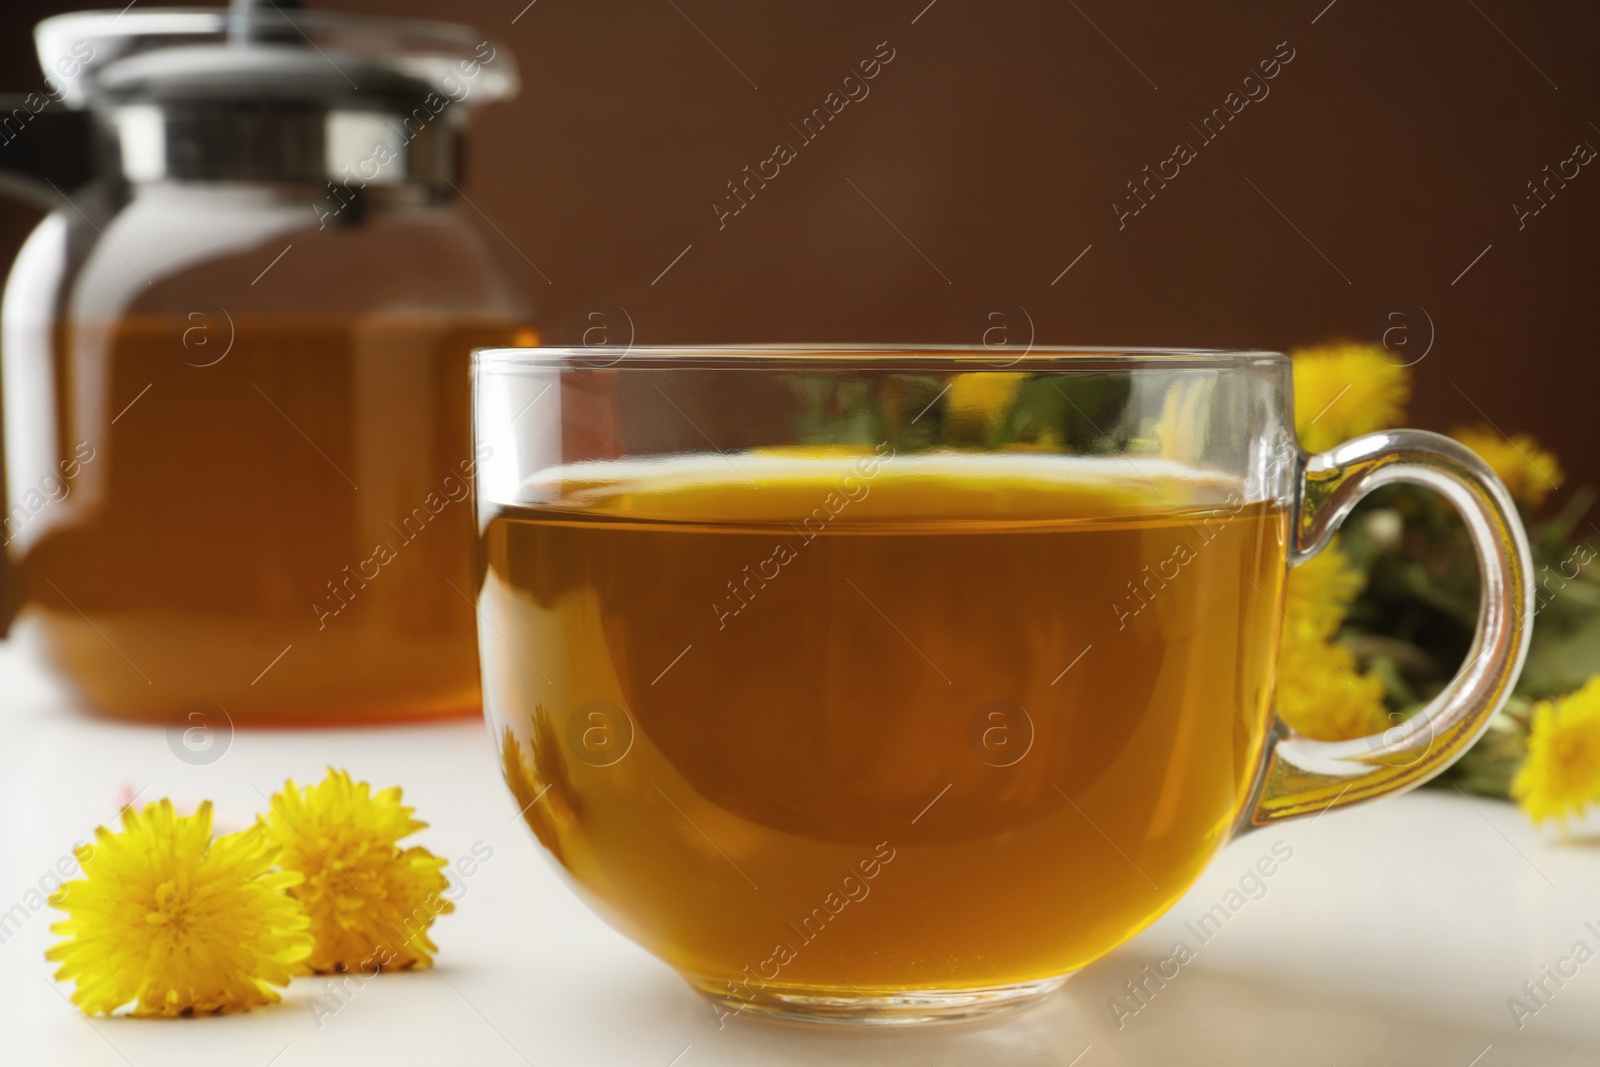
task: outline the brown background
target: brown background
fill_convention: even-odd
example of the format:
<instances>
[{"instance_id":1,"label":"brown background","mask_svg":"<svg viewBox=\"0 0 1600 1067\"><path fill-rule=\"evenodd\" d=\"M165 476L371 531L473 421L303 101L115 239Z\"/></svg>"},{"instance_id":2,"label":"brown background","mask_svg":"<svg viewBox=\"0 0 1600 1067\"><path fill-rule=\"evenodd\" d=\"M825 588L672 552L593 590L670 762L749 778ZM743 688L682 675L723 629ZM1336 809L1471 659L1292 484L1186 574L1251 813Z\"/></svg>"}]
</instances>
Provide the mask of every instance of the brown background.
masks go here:
<instances>
[{"instance_id":1,"label":"brown background","mask_svg":"<svg viewBox=\"0 0 1600 1067\"><path fill-rule=\"evenodd\" d=\"M1600 7L1582 0L1529 4L1490 0L1228 2L1204 4L946 0L831 0L761 5L724 0L536 0L346 0L347 10L468 22L515 52L524 76L521 98L478 114L469 148L466 193L505 236L505 255L525 273L551 340L571 340L580 310L602 300L627 309L639 342L796 340L973 341L985 310L1004 305L1026 309L1040 342L1287 347L1336 336L1377 338L1385 322L1408 324L1411 354L1434 342L1417 370L1412 422L1437 429L1487 418L1503 430L1530 429L1560 453L1574 481L1600 482L1595 338L1600 334L1600 161L1587 167L1520 231L1512 204L1581 140L1600 149ZM0 18L0 89L29 90L40 81L27 29L39 16L81 5L10 0ZM815 142L803 146L791 128L884 40L896 51L863 101L849 105ZM1282 42L1296 57L1211 145L1190 129ZM794 143L801 155L720 232L712 206L743 167L768 158L778 140ZM1200 155L1121 231L1111 205L1147 163L1153 167L1185 139ZM11 204L0 208L0 257L8 258L35 216Z\"/></svg>"}]
</instances>

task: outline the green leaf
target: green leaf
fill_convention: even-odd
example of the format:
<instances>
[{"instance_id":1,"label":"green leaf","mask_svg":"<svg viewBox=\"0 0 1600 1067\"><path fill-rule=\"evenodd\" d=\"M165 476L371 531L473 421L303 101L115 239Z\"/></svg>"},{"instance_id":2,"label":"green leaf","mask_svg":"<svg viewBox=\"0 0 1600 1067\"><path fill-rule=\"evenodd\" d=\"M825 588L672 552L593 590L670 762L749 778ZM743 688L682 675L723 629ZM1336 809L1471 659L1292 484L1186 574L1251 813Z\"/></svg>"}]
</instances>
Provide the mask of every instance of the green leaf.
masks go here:
<instances>
[{"instance_id":1,"label":"green leaf","mask_svg":"<svg viewBox=\"0 0 1600 1067\"><path fill-rule=\"evenodd\" d=\"M1533 697L1545 697L1562 695L1578 688L1592 676L1600 672L1600 612L1589 611L1568 626L1543 625L1543 612L1536 621L1528 658L1517 688L1518 693Z\"/></svg>"}]
</instances>

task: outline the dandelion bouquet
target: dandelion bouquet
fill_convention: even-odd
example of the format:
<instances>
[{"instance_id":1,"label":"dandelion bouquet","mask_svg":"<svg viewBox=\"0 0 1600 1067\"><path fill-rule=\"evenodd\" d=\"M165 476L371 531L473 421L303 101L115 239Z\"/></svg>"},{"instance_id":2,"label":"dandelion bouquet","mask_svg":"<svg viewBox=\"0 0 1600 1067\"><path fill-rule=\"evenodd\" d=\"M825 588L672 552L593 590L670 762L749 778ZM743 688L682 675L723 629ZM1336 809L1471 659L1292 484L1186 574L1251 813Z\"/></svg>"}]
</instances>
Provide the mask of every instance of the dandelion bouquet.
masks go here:
<instances>
[{"instance_id":1,"label":"dandelion bouquet","mask_svg":"<svg viewBox=\"0 0 1600 1067\"><path fill-rule=\"evenodd\" d=\"M1346 740L1380 733L1416 713L1449 682L1470 649L1479 609L1478 565L1464 525L1444 498L1412 484L1380 487L1359 504L1329 548L1289 573L1276 696L1278 713L1300 733L1322 740ZM1524 432L1508 436L1489 425L1456 428L1451 435L1478 454L1508 487L1529 531L1537 596L1530 652L1514 695L1478 743L1441 781L1481 794L1516 798L1535 821L1565 819L1600 801L1600 564L1600 525L1585 518L1596 495L1581 487L1558 510L1546 506L1565 478L1558 460ZM1032 382L1026 373L961 374L948 386L952 438L987 447L1055 449L1068 442L1094 441L1126 398L1083 382L1068 401L1052 382ZM1403 424L1411 390L1410 371L1377 345L1338 343L1293 352L1296 433L1307 452L1324 452L1350 438ZM908 399L911 411L936 398L938 383L929 382L927 396ZM1170 418L1183 421L1181 402Z\"/></svg>"}]
</instances>

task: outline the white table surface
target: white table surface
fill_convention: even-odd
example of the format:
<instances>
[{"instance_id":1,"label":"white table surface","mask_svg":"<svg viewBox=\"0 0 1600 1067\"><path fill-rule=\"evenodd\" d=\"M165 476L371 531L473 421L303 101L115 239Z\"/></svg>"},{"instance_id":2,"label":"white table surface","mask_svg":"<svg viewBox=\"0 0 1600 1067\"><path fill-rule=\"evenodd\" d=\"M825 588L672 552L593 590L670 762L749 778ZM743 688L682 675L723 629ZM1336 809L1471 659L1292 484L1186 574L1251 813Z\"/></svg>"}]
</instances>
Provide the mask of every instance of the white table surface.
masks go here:
<instances>
[{"instance_id":1,"label":"white table surface","mask_svg":"<svg viewBox=\"0 0 1600 1067\"><path fill-rule=\"evenodd\" d=\"M43 959L54 909L36 912L0 946L0 1065L109 1065L505 1064L705 1067L728 1064L1039 1065L1439 1065L1443 1067L1555 1067L1600 1064L1600 957L1587 961L1519 1030L1506 1003L1583 941L1599 952L1600 878L1600 834L1563 841L1552 829L1537 833L1512 806L1435 790L1257 832L1233 843L1180 904L1142 935L1072 978L1063 990L1036 1007L986 1023L869 1030L719 1018L673 972L593 917L564 886L516 815L479 722L359 730L238 732L221 760L198 767L175 758L163 728L116 724L78 712L15 648L0 646L0 911L9 910L76 841L110 820L130 792L189 804L213 798L223 829L242 828L286 777L314 781L330 763L381 786L398 783L430 827L415 839L452 860L485 841L494 854L468 882L457 911L435 923L439 965L431 971L380 975L320 1020L311 1009L323 979L296 979L280 1005L240 1015L184 1020L85 1019L71 1006ZM1144 965L1162 959L1183 931L1280 838L1294 856L1148 1004L1118 1027L1107 1003Z\"/></svg>"}]
</instances>

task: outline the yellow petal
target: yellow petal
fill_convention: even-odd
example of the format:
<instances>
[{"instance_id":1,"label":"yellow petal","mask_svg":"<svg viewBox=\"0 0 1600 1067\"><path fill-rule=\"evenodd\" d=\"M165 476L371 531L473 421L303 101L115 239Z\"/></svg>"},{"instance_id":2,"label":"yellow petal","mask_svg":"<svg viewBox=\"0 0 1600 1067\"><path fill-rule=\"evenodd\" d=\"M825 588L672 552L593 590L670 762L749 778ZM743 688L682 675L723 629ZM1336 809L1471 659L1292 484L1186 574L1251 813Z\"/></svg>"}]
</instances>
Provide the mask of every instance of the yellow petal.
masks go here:
<instances>
[{"instance_id":1,"label":"yellow petal","mask_svg":"<svg viewBox=\"0 0 1600 1067\"><path fill-rule=\"evenodd\" d=\"M1397 425L1403 416L1411 392L1410 370L1391 362L1382 346L1356 343L1336 343L1291 351L1293 363L1295 425L1301 446L1311 452L1323 452L1352 437Z\"/></svg>"}]
</instances>

